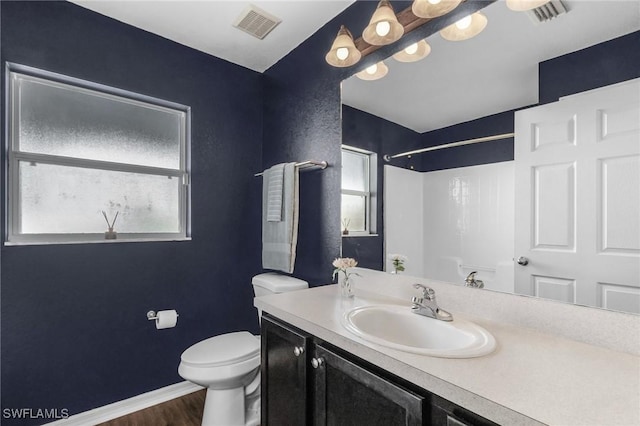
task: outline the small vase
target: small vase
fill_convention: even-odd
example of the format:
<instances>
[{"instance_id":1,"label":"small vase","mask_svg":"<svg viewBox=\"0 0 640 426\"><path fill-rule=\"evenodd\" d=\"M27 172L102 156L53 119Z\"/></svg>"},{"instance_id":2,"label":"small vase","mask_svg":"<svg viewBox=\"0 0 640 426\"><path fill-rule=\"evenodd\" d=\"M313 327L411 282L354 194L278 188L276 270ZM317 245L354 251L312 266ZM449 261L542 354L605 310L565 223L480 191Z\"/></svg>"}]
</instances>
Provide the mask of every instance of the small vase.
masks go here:
<instances>
[{"instance_id":1,"label":"small vase","mask_svg":"<svg viewBox=\"0 0 640 426\"><path fill-rule=\"evenodd\" d=\"M117 232L114 231L112 227L109 227L109 230L105 232L105 239L109 240L113 240L117 239Z\"/></svg>"},{"instance_id":2,"label":"small vase","mask_svg":"<svg viewBox=\"0 0 640 426\"><path fill-rule=\"evenodd\" d=\"M341 296L345 298L350 298L354 297L354 293L353 284L349 277L346 273L341 273L343 274L339 274L338 281Z\"/></svg>"}]
</instances>

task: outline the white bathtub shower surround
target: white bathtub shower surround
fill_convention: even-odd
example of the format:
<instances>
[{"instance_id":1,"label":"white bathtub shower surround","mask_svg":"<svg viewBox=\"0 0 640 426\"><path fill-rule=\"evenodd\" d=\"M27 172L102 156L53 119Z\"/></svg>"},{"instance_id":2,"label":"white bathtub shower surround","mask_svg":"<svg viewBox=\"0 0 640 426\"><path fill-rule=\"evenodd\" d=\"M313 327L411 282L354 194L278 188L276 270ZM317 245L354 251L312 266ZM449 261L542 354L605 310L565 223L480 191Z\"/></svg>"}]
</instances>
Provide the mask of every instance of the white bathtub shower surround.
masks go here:
<instances>
[{"instance_id":1,"label":"white bathtub shower surround","mask_svg":"<svg viewBox=\"0 0 640 426\"><path fill-rule=\"evenodd\" d=\"M421 173L385 165L385 252L401 252L414 260L407 269L408 274L462 284L469 272L478 271L476 277L484 281L486 288L500 291L513 292L514 187L514 166L512 161Z\"/></svg>"},{"instance_id":2,"label":"white bathtub shower surround","mask_svg":"<svg viewBox=\"0 0 640 426\"><path fill-rule=\"evenodd\" d=\"M384 172L384 248L385 270L389 272L394 270L389 254L399 253L407 256L408 260L404 265L405 269L403 273L416 276L426 276L423 265L424 255L424 226L422 218L423 214L424 184L421 174L410 170L384 165Z\"/></svg>"},{"instance_id":3,"label":"white bathtub shower surround","mask_svg":"<svg viewBox=\"0 0 640 426\"><path fill-rule=\"evenodd\" d=\"M448 400L499 424L520 425L638 425L640 421L640 316L595 309L532 298L457 286L441 282L358 268L356 295L353 301L340 300L336 286L327 286L255 299L256 306L289 323ZM436 292L439 305L453 314L455 318L467 318L489 331L497 340L497 349L484 357L469 359L445 359L412 354L373 344L355 336L343 327L340 320L345 312L357 306L386 303L410 308L410 301L417 291L410 286L415 282L430 285Z\"/></svg>"}]
</instances>

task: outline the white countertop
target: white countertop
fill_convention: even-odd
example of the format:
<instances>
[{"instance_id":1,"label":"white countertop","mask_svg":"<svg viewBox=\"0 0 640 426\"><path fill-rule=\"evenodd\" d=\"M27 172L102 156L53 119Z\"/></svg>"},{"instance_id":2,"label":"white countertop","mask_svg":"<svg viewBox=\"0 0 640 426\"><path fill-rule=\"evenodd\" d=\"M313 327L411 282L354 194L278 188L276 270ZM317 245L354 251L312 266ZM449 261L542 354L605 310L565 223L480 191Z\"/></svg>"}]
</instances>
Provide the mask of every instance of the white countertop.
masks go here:
<instances>
[{"instance_id":1,"label":"white countertop","mask_svg":"<svg viewBox=\"0 0 640 426\"><path fill-rule=\"evenodd\" d=\"M345 311L357 306L385 303L410 307L410 302L361 289L357 289L355 298L348 300L340 298L336 284L292 292L255 298L255 306L323 340L347 351L433 393L499 424L506 425L633 425L640 426L640 357L588 344L514 325L497 322L454 311L441 303L442 307L457 317L469 320L485 328L496 337L497 345L495 352L483 357L466 359L445 359L407 353L370 343L352 334L341 326L340 318Z\"/></svg>"}]
</instances>

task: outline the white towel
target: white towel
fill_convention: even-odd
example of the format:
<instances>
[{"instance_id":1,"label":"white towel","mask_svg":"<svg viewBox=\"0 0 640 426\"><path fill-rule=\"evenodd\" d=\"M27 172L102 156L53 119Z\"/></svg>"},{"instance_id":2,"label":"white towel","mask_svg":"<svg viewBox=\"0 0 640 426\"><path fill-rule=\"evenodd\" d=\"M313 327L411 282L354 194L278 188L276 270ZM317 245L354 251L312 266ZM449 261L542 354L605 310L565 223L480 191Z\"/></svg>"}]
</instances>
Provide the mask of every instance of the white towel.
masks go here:
<instances>
[{"instance_id":1,"label":"white towel","mask_svg":"<svg viewBox=\"0 0 640 426\"><path fill-rule=\"evenodd\" d=\"M295 263L298 228L298 199L299 195L298 186L298 170L293 163L285 163L283 169L282 206L281 221L268 221L269 201L269 180L267 175L263 175L263 204L262 237L263 241L262 260L263 268L282 271L288 273L293 273Z\"/></svg>"},{"instance_id":2,"label":"white towel","mask_svg":"<svg viewBox=\"0 0 640 426\"><path fill-rule=\"evenodd\" d=\"M282 221L283 197L283 190L284 168L285 164L278 164L263 172L263 177L264 181L267 185L267 221L272 222L278 222Z\"/></svg>"}]
</instances>

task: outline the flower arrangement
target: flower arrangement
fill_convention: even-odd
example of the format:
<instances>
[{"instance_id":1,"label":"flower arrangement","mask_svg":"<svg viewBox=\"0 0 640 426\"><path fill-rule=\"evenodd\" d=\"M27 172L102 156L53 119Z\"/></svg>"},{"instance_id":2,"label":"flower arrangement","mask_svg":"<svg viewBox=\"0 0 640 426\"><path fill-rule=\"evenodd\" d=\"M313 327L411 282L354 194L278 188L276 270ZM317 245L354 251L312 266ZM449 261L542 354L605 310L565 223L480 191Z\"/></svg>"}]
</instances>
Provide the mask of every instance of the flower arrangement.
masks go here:
<instances>
[{"instance_id":1,"label":"flower arrangement","mask_svg":"<svg viewBox=\"0 0 640 426\"><path fill-rule=\"evenodd\" d=\"M388 256L391 261L394 268L393 274L394 273L396 273L401 272L405 270L404 264L407 260L407 257L403 255L399 254L391 254Z\"/></svg>"},{"instance_id":2,"label":"flower arrangement","mask_svg":"<svg viewBox=\"0 0 640 426\"><path fill-rule=\"evenodd\" d=\"M355 259L351 258L337 258L331 263L334 267L333 276L334 280L338 276L339 285L342 295L346 297L353 297L353 288L349 279L352 274L359 275L353 272L349 273L347 270L356 266L358 263ZM344 278L340 281L340 272L343 272Z\"/></svg>"}]
</instances>

